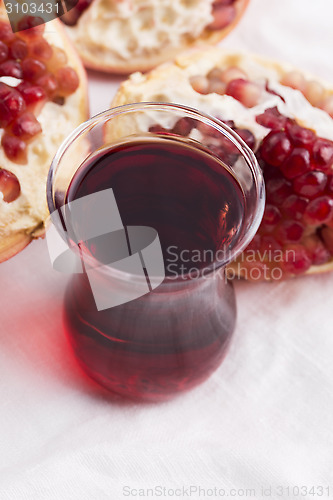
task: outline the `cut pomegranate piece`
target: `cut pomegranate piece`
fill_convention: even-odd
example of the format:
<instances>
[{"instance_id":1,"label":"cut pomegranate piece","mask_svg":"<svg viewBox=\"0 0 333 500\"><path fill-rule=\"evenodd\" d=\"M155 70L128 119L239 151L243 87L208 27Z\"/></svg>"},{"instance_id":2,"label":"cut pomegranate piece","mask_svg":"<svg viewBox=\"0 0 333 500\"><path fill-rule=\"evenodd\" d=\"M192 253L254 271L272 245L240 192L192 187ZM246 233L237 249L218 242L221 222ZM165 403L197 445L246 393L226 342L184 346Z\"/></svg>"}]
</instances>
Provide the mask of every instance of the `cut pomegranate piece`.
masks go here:
<instances>
[{"instance_id":1,"label":"cut pomegranate piece","mask_svg":"<svg viewBox=\"0 0 333 500\"><path fill-rule=\"evenodd\" d=\"M311 225L318 225L323 224L330 221L333 217L333 199L328 196L322 196L315 199L310 202L307 207L305 211L304 218L307 223Z\"/></svg>"},{"instance_id":2,"label":"cut pomegranate piece","mask_svg":"<svg viewBox=\"0 0 333 500\"><path fill-rule=\"evenodd\" d=\"M236 16L237 12L233 5L225 5L221 2L213 4L213 9L212 13L214 18L213 22L206 28L212 30L220 30L232 23Z\"/></svg>"},{"instance_id":3,"label":"cut pomegranate piece","mask_svg":"<svg viewBox=\"0 0 333 500\"><path fill-rule=\"evenodd\" d=\"M17 137L11 135L5 132L2 137L1 143L7 157L12 161L16 163L27 163L27 147L25 142Z\"/></svg>"},{"instance_id":4,"label":"cut pomegranate piece","mask_svg":"<svg viewBox=\"0 0 333 500\"><path fill-rule=\"evenodd\" d=\"M324 192L327 182L327 176L323 172L319 171L312 171L298 177L294 179L293 183L293 187L295 192L300 195L311 199L315 197Z\"/></svg>"},{"instance_id":5,"label":"cut pomegranate piece","mask_svg":"<svg viewBox=\"0 0 333 500\"><path fill-rule=\"evenodd\" d=\"M8 60L0 64L0 76L8 76L20 79L22 78L22 70L21 65L16 61L12 60Z\"/></svg>"},{"instance_id":6,"label":"cut pomegranate piece","mask_svg":"<svg viewBox=\"0 0 333 500\"><path fill-rule=\"evenodd\" d=\"M28 48L27 44L24 40L18 39L16 39L11 43L10 48L10 55L12 59L21 60L23 60L28 54Z\"/></svg>"},{"instance_id":7,"label":"cut pomegranate piece","mask_svg":"<svg viewBox=\"0 0 333 500\"><path fill-rule=\"evenodd\" d=\"M36 59L30 58L28 58L23 61L22 66L23 76L26 80L34 82L35 81L44 74L46 73L46 67L44 63Z\"/></svg>"},{"instance_id":8,"label":"cut pomegranate piece","mask_svg":"<svg viewBox=\"0 0 333 500\"><path fill-rule=\"evenodd\" d=\"M248 107L252 107L256 106L259 102L261 96L262 90L258 85L247 80L241 79L236 79L229 82L226 89L226 94L231 96L241 102L244 106Z\"/></svg>"},{"instance_id":9,"label":"cut pomegranate piece","mask_svg":"<svg viewBox=\"0 0 333 500\"><path fill-rule=\"evenodd\" d=\"M289 179L293 179L298 176L306 172L310 169L310 154L308 150L304 148L295 147L291 153L285 161L281 166L281 170L285 177Z\"/></svg>"},{"instance_id":10,"label":"cut pomegranate piece","mask_svg":"<svg viewBox=\"0 0 333 500\"><path fill-rule=\"evenodd\" d=\"M41 132L42 128L38 121L35 117L33 113L29 112L25 112L16 119L12 126L12 133L16 136L23 140L28 141Z\"/></svg>"},{"instance_id":11,"label":"cut pomegranate piece","mask_svg":"<svg viewBox=\"0 0 333 500\"><path fill-rule=\"evenodd\" d=\"M272 131L265 137L262 143L260 150L260 154L263 159L268 163L276 167L281 165L288 157L291 151L292 147L291 143L285 132L280 132Z\"/></svg>"},{"instance_id":12,"label":"cut pomegranate piece","mask_svg":"<svg viewBox=\"0 0 333 500\"><path fill-rule=\"evenodd\" d=\"M6 44L0 40L0 63L1 63L7 59L8 55L8 48Z\"/></svg>"},{"instance_id":13,"label":"cut pomegranate piece","mask_svg":"<svg viewBox=\"0 0 333 500\"><path fill-rule=\"evenodd\" d=\"M69 95L75 91L78 87L79 83L79 79L77 74L75 70L70 67L64 67L57 70L56 75L55 75L58 82L59 87L59 91L61 95Z\"/></svg>"},{"instance_id":14,"label":"cut pomegranate piece","mask_svg":"<svg viewBox=\"0 0 333 500\"><path fill-rule=\"evenodd\" d=\"M21 189L20 184L16 176L12 173L4 169L0 168L0 191L3 197L3 201L10 203L14 201L19 197Z\"/></svg>"}]
</instances>

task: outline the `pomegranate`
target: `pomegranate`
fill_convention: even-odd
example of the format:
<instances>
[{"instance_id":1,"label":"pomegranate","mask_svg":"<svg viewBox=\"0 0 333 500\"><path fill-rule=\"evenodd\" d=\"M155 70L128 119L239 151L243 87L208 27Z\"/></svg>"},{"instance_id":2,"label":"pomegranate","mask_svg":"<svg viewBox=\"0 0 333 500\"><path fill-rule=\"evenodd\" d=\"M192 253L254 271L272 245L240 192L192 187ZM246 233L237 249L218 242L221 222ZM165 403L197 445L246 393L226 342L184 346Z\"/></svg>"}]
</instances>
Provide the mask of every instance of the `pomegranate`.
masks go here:
<instances>
[{"instance_id":1,"label":"pomegranate","mask_svg":"<svg viewBox=\"0 0 333 500\"><path fill-rule=\"evenodd\" d=\"M126 74L139 70L146 71L174 57L182 50L199 45L203 42L214 44L221 40L236 26L243 14L250 0L214 0L178 1L166 2L167 8L156 8L153 2L145 2L144 7L141 0L127 0L104 2L102 8L100 2L92 0L69 0L68 5L71 9L60 18L67 26L67 31L72 38L86 67L106 72ZM193 25L193 15L194 11L202 13L202 20ZM95 27L98 34L98 42L86 34ZM131 16L125 19L118 6L131 12ZM148 45L143 41L147 39L147 32L152 42ZM109 40L119 39L117 43L111 46ZM118 51L117 45L125 47L125 51ZM104 18L108 18L108 23L101 22ZM174 29L176 17L178 29Z\"/></svg>"},{"instance_id":2,"label":"pomegranate","mask_svg":"<svg viewBox=\"0 0 333 500\"><path fill-rule=\"evenodd\" d=\"M304 76L302 72L280 66L271 61L232 53L227 54L211 49L178 58L177 63L158 68L137 83L129 80L122 85L111 105L116 105L131 102L131 96L144 101L154 100L158 81L170 101L180 102L212 114L223 120L224 111L234 119L224 121L234 129L254 152L262 169L266 187L266 205L263 218L257 234L250 245L230 268L233 273L252 280L269 279L282 279L333 267L333 109L327 105L333 98L332 90L326 85ZM220 139L206 137L205 142L213 152L223 153L227 161L233 163L237 158L237 153ZM298 110L307 105L307 122L301 121L298 116ZM167 92L176 78L180 90L179 94L174 90ZM199 129L202 135L209 136L210 132L200 125ZM183 124L184 136L189 132ZM178 123L174 131L182 130ZM299 100L298 108L292 104ZM230 5L227 0L220 5ZM240 103L235 105L230 98Z\"/></svg>"}]
</instances>

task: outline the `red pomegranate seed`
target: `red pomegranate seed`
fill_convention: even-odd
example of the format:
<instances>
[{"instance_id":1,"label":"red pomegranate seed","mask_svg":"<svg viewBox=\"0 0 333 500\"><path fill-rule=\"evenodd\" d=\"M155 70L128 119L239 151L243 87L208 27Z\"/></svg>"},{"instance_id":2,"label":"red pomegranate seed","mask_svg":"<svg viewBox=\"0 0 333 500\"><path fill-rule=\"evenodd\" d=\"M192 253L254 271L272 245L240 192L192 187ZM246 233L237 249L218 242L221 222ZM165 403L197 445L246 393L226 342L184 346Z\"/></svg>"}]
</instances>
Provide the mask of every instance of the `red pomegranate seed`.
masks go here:
<instances>
[{"instance_id":1,"label":"red pomegranate seed","mask_svg":"<svg viewBox=\"0 0 333 500\"><path fill-rule=\"evenodd\" d=\"M6 156L12 161L18 163L26 163L27 159L27 147L25 142L17 137L11 135L5 132L2 137L1 143L4 149Z\"/></svg>"},{"instance_id":2,"label":"red pomegranate seed","mask_svg":"<svg viewBox=\"0 0 333 500\"><path fill-rule=\"evenodd\" d=\"M311 225L315 225L322 224L328 222L332 219L333 215L333 199L328 196L322 196L315 199L310 202L307 207L305 211L304 218L307 223Z\"/></svg>"},{"instance_id":3,"label":"red pomegranate seed","mask_svg":"<svg viewBox=\"0 0 333 500\"><path fill-rule=\"evenodd\" d=\"M312 151L314 160L316 164L319 168L327 173L332 173L333 165L333 142L326 139L318 138L314 143Z\"/></svg>"},{"instance_id":4,"label":"red pomegranate seed","mask_svg":"<svg viewBox=\"0 0 333 500\"><path fill-rule=\"evenodd\" d=\"M22 72L21 65L16 61L12 60L8 60L0 64L0 76L8 76L20 79L22 78Z\"/></svg>"},{"instance_id":5,"label":"red pomegranate seed","mask_svg":"<svg viewBox=\"0 0 333 500\"><path fill-rule=\"evenodd\" d=\"M270 235L263 235L261 239L261 246L260 251L263 253L268 250L270 250L274 252L283 250L282 249L282 247L280 243L276 240L274 236Z\"/></svg>"},{"instance_id":6,"label":"red pomegranate seed","mask_svg":"<svg viewBox=\"0 0 333 500\"><path fill-rule=\"evenodd\" d=\"M277 131L272 131L264 138L262 144L260 148L260 155L265 161L271 165L276 166L280 166L288 157L291 151L292 147L291 143L285 132Z\"/></svg>"},{"instance_id":7,"label":"red pomegranate seed","mask_svg":"<svg viewBox=\"0 0 333 500\"><path fill-rule=\"evenodd\" d=\"M3 201L8 203L12 202L16 200L20 194L20 184L16 176L12 173L4 169L0 168L0 190L3 196Z\"/></svg>"},{"instance_id":8,"label":"red pomegranate seed","mask_svg":"<svg viewBox=\"0 0 333 500\"><path fill-rule=\"evenodd\" d=\"M18 117L13 124L12 129L12 133L16 136L26 141L31 139L36 135L40 133L42 129L40 124L35 117L33 113L29 112L25 112Z\"/></svg>"},{"instance_id":9,"label":"red pomegranate seed","mask_svg":"<svg viewBox=\"0 0 333 500\"><path fill-rule=\"evenodd\" d=\"M79 79L77 74L75 70L70 67L65 67L57 70L56 75L55 75L59 85L59 90L62 95L68 95L74 92L78 87L79 83Z\"/></svg>"},{"instance_id":10,"label":"red pomegranate seed","mask_svg":"<svg viewBox=\"0 0 333 500\"><path fill-rule=\"evenodd\" d=\"M8 86L3 83L0 83L0 127L4 128L20 114L25 108L25 103L22 97L18 91Z\"/></svg>"},{"instance_id":11,"label":"red pomegranate seed","mask_svg":"<svg viewBox=\"0 0 333 500\"><path fill-rule=\"evenodd\" d=\"M274 130L282 129L286 126L287 118L279 113L277 106L273 108L270 108L265 110L263 114L257 116L256 119L257 123L267 128L270 128Z\"/></svg>"},{"instance_id":12,"label":"red pomegranate seed","mask_svg":"<svg viewBox=\"0 0 333 500\"><path fill-rule=\"evenodd\" d=\"M226 89L226 94L231 96L241 102L245 106L249 108L258 105L261 95L262 91L260 87L256 84L244 79L236 79L229 82Z\"/></svg>"},{"instance_id":13,"label":"red pomegranate seed","mask_svg":"<svg viewBox=\"0 0 333 500\"><path fill-rule=\"evenodd\" d=\"M183 136L185 137L189 135L194 126L194 123L192 119L184 117L184 118L179 119L175 125L172 130L172 133Z\"/></svg>"},{"instance_id":14,"label":"red pomegranate seed","mask_svg":"<svg viewBox=\"0 0 333 500\"><path fill-rule=\"evenodd\" d=\"M239 135L250 148L250 149L254 149L255 145L255 138L252 132L247 129L242 129L234 128L235 132Z\"/></svg>"},{"instance_id":15,"label":"red pomegranate seed","mask_svg":"<svg viewBox=\"0 0 333 500\"><path fill-rule=\"evenodd\" d=\"M53 72L62 67L66 66L68 59L67 54L61 49L57 47L53 47L53 53L51 59L47 60L48 69Z\"/></svg>"},{"instance_id":16,"label":"red pomegranate seed","mask_svg":"<svg viewBox=\"0 0 333 500\"><path fill-rule=\"evenodd\" d=\"M275 230L275 235L278 241L282 243L296 243L300 241L304 233L304 225L299 222L291 220L287 220L280 223L279 227Z\"/></svg>"},{"instance_id":17,"label":"red pomegranate seed","mask_svg":"<svg viewBox=\"0 0 333 500\"><path fill-rule=\"evenodd\" d=\"M8 42L14 39L15 37L15 35L14 35L10 25L6 22L2 21L0 21L0 40L5 41L3 42Z\"/></svg>"},{"instance_id":18,"label":"red pomegranate seed","mask_svg":"<svg viewBox=\"0 0 333 500\"><path fill-rule=\"evenodd\" d=\"M309 269L311 265L311 259L306 249L300 244L291 244L284 247L283 258L283 262L281 262L281 267L288 273L294 275L305 273Z\"/></svg>"},{"instance_id":19,"label":"red pomegranate seed","mask_svg":"<svg viewBox=\"0 0 333 500\"><path fill-rule=\"evenodd\" d=\"M273 231L276 226L281 219L281 214L279 210L276 206L268 204L266 204L266 205L261 225L261 229L264 231L269 232Z\"/></svg>"},{"instance_id":20,"label":"red pomegranate seed","mask_svg":"<svg viewBox=\"0 0 333 500\"><path fill-rule=\"evenodd\" d=\"M207 78L205 76L201 75L197 75L190 77L190 83L194 91L204 95L209 93L209 82Z\"/></svg>"},{"instance_id":21,"label":"red pomegranate seed","mask_svg":"<svg viewBox=\"0 0 333 500\"><path fill-rule=\"evenodd\" d=\"M316 235L312 235L304 238L302 242L308 253L311 259L313 265L320 265L324 264L330 260L330 253L323 243L323 241Z\"/></svg>"},{"instance_id":22,"label":"red pomegranate seed","mask_svg":"<svg viewBox=\"0 0 333 500\"><path fill-rule=\"evenodd\" d=\"M294 191L298 194L311 199L315 197L324 192L327 181L327 176L323 172L319 171L311 171L300 176L294 179L293 184Z\"/></svg>"},{"instance_id":23,"label":"red pomegranate seed","mask_svg":"<svg viewBox=\"0 0 333 500\"><path fill-rule=\"evenodd\" d=\"M282 203L281 207L281 211L284 216L294 220L301 220L308 204L308 199L301 197L297 196L296 194L292 194L285 199Z\"/></svg>"},{"instance_id":24,"label":"red pomegranate seed","mask_svg":"<svg viewBox=\"0 0 333 500\"><path fill-rule=\"evenodd\" d=\"M8 55L8 48L6 44L0 40L0 63L1 63L7 59Z\"/></svg>"},{"instance_id":25,"label":"red pomegranate seed","mask_svg":"<svg viewBox=\"0 0 333 500\"><path fill-rule=\"evenodd\" d=\"M28 58L23 61L22 66L23 75L24 79L26 79L30 81L34 81L36 80L46 72L46 68L45 64L38 60L36 59Z\"/></svg>"},{"instance_id":26,"label":"red pomegranate seed","mask_svg":"<svg viewBox=\"0 0 333 500\"><path fill-rule=\"evenodd\" d=\"M320 234L323 240L326 247L332 256L333 256L333 229L329 227L323 227L321 230Z\"/></svg>"},{"instance_id":27,"label":"red pomegranate seed","mask_svg":"<svg viewBox=\"0 0 333 500\"><path fill-rule=\"evenodd\" d=\"M230 5L227 6L220 3L216 4L213 4L213 8L212 12L214 19L211 24L207 26L207 29L212 30L220 30L224 28L230 24L235 19L237 12L234 6Z\"/></svg>"},{"instance_id":28,"label":"red pomegranate seed","mask_svg":"<svg viewBox=\"0 0 333 500\"><path fill-rule=\"evenodd\" d=\"M40 37L44 34L45 26L43 19L39 17L30 16L26 16L18 22L18 36L25 39L32 40Z\"/></svg>"},{"instance_id":29,"label":"red pomegranate seed","mask_svg":"<svg viewBox=\"0 0 333 500\"><path fill-rule=\"evenodd\" d=\"M299 148L295 147L289 156L286 160L281 166L281 170L285 177L289 179L292 179L304 173L310 169L310 154L308 150L303 148Z\"/></svg>"},{"instance_id":30,"label":"red pomegranate seed","mask_svg":"<svg viewBox=\"0 0 333 500\"><path fill-rule=\"evenodd\" d=\"M42 38L39 40L37 40L31 44L30 49L30 53L31 57L39 59L43 61L47 61L52 57L53 51L52 47L50 45L47 41Z\"/></svg>"},{"instance_id":31,"label":"red pomegranate seed","mask_svg":"<svg viewBox=\"0 0 333 500\"><path fill-rule=\"evenodd\" d=\"M58 88L58 83L56 79L53 75L49 74L47 74L37 79L36 84L43 88L48 96L52 97L54 95Z\"/></svg>"},{"instance_id":32,"label":"red pomegranate seed","mask_svg":"<svg viewBox=\"0 0 333 500\"><path fill-rule=\"evenodd\" d=\"M279 178L272 179L268 180L266 185L267 193L267 200L272 202L280 206L285 199L292 194L292 186L290 182L280 176Z\"/></svg>"},{"instance_id":33,"label":"red pomegranate seed","mask_svg":"<svg viewBox=\"0 0 333 500\"><path fill-rule=\"evenodd\" d=\"M297 71L294 71L296 70L285 73L281 80L282 84L290 87L297 90L304 91L306 86L306 81L303 74L301 72Z\"/></svg>"},{"instance_id":34,"label":"red pomegranate seed","mask_svg":"<svg viewBox=\"0 0 333 500\"><path fill-rule=\"evenodd\" d=\"M46 96L45 91L41 87L36 85L32 85L28 83L25 83L21 84L17 87L19 91L20 91L25 102L27 106L31 107L35 107L38 104L43 104L46 98Z\"/></svg>"},{"instance_id":35,"label":"red pomegranate seed","mask_svg":"<svg viewBox=\"0 0 333 500\"><path fill-rule=\"evenodd\" d=\"M20 39L16 39L11 43L9 52L12 59L21 60L25 58L27 56L28 52L28 47L25 41Z\"/></svg>"},{"instance_id":36,"label":"red pomegranate seed","mask_svg":"<svg viewBox=\"0 0 333 500\"><path fill-rule=\"evenodd\" d=\"M302 127L296 123L291 123L287 121L286 124L286 130L289 137L294 145L304 147L308 146L314 143L316 136L312 130Z\"/></svg>"},{"instance_id":37,"label":"red pomegranate seed","mask_svg":"<svg viewBox=\"0 0 333 500\"><path fill-rule=\"evenodd\" d=\"M333 176L329 176L328 179L327 186L328 192L333 193Z\"/></svg>"}]
</instances>

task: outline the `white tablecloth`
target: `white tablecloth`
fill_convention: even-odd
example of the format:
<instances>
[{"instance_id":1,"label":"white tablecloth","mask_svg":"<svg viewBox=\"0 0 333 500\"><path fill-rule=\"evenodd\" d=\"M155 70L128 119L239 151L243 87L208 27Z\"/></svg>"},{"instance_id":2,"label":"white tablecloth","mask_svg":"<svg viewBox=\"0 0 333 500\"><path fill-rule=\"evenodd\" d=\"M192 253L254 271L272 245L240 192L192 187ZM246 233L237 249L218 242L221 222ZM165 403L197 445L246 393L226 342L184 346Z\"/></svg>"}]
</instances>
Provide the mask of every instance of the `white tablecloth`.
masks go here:
<instances>
[{"instance_id":1,"label":"white tablecloth","mask_svg":"<svg viewBox=\"0 0 333 500\"><path fill-rule=\"evenodd\" d=\"M285 283L261 284L237 283L238 323L232 347L224 363L210 379L200 387L169 402L155 405L135 404L109 397L108 393L82 376L69 351L62 331L61 312L66 278L51 269L44 240L33 243L21 254L1 265L0 336L0 498L12 500L30 499L35 500L103 499L142 498L222 498L263 498L262 486L269 498L326 498L333 495L333 344L332 311L333 275L307 277ZM333 4L331 0L251 0L250 8L241 23L223 44L228 47L243 48L292 62L333 82ZM95 113L107 108L120 79L90 73L91 112Z\"/></svg>"}]
</instances>

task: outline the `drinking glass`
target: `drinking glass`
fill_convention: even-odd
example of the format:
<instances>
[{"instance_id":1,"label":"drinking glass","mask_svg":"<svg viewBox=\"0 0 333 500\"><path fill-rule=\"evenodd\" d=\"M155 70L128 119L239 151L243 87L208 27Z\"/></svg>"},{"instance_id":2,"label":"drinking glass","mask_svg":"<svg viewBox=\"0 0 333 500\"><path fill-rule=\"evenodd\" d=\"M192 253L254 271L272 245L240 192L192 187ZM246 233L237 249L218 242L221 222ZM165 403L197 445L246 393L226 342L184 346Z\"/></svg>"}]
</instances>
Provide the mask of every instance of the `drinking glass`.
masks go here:
<instances>
[{"instance_id":1,"label":"drinking glass","mask_svg":"<svg viewBox=\"0 0 333 500\"><path fill-rule=\"evenodd\" d=\"M257 231L264 210L264 187L262 173L252 152L235 132L219 120L191 108L169 103L136 103L118 107L99 114L77 128L60 147L50 169L47 186L47 199L54 226L66 250L57 252L49 242L50 253L56 254L56 264L73 272L67 288L64 307L64 327L76 358L83 370L99 383L114 392L130 398L157 401L165 400L204 381L221 363L230 344L235 325L236 307L233 286L226 278L226 268L246 247Z\"/></svg>"}]
</instances>

